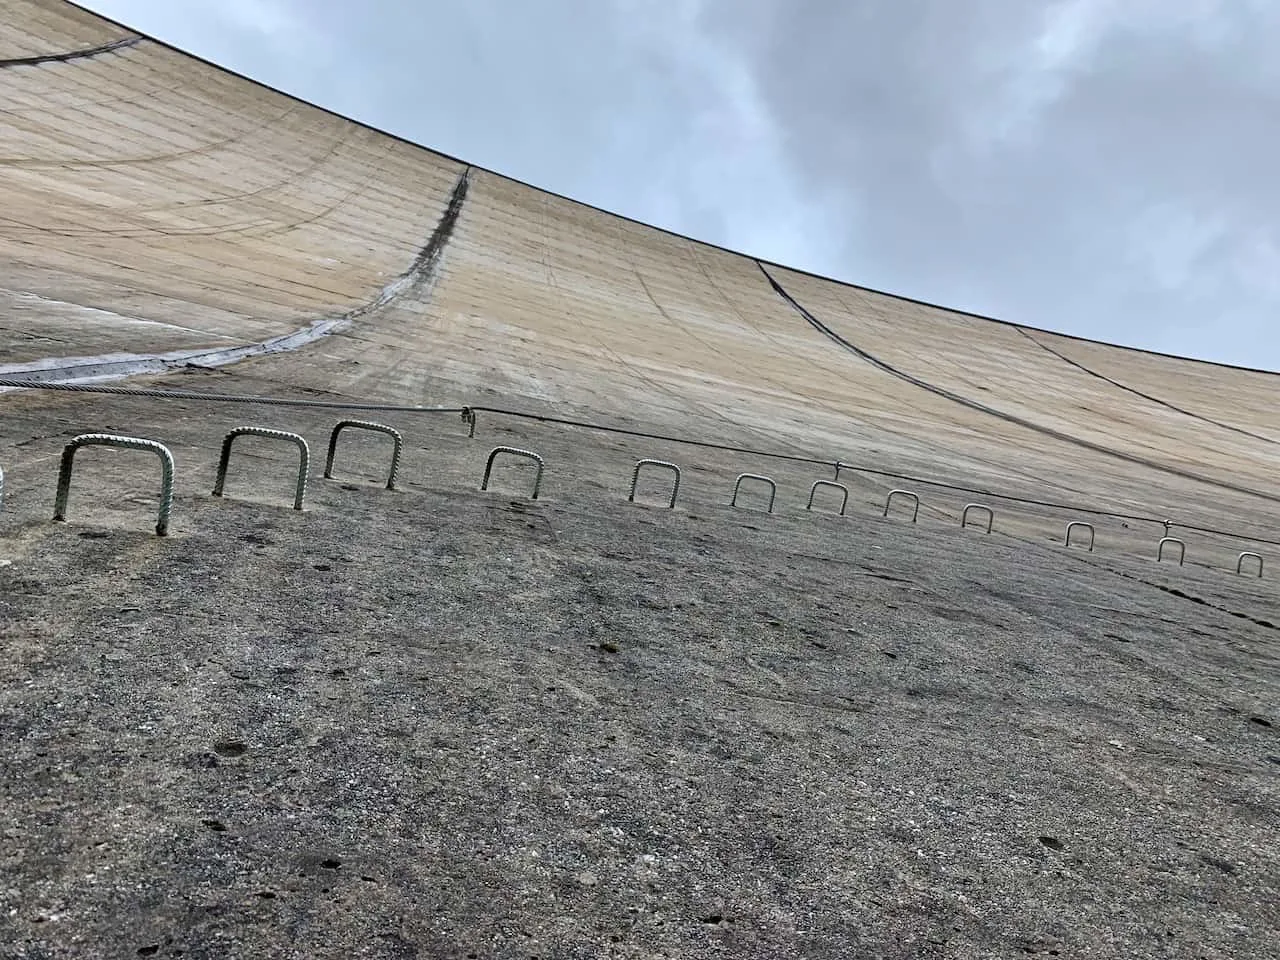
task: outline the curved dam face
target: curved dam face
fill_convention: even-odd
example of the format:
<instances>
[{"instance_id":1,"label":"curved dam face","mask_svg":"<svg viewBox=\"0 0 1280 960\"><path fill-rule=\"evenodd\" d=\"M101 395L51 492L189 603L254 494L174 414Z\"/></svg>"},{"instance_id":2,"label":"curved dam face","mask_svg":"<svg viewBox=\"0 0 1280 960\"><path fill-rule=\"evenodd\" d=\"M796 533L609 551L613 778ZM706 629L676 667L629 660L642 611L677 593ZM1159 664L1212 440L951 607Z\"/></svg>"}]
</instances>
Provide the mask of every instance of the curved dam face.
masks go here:
<instances>
[{"instance_id":1,"label":"curved dam face","mask_svg":"<svg viewBox=\"0 0 1280 960\"><path fill-rule=\"evenodd\" d=\"M413 145L257 85L58 0L0 1L0 957L1261 957L1275 954L1280 848L1275 844L1280 605L1273 375L1140 353L950 311L759 261L590 208Z\"/></svg>"},{"instance_id":2,"label":"curved dam face","mask_svg":"<svg viewBox=\"0 0 1280 960\"><path fill-rule=\"evenodd\" d=\"M344 398L409 403L490 403L919 474L1011 492L1242 523L1262 523L1280 498L1271 481L1280 432L1271 422L1274 376L1089 343L935 307L786 269L629 221L461 163L264 88L58 0L5 0L0 50L0 375L64 379L162 373L183 365L213 366L283 395L304 388Z\"/></svg>"}]
</instances>

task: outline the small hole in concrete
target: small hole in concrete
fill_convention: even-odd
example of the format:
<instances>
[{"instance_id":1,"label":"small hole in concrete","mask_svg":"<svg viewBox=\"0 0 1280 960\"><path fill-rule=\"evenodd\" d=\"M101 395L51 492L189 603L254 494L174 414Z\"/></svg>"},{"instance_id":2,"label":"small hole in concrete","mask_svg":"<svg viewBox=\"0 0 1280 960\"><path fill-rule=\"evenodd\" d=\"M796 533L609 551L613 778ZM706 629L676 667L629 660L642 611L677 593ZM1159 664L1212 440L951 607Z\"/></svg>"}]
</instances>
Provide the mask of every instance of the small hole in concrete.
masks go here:
<instances>
[{"instance_id":1,"label":"small hole in concrete","mask_svg":"<svg viewBox=\"0 0 1280 960\"><path fill-rule=\"evenodd\" d=\"M1063 850L1065 845L1059 839L1049 836L1042 836L1038 838L1041 844L1051 849L1058 851Z\"/></svg>"},{"instance_id":2,"label":"small hole in concrete","mask_svg":"<svg viewBox=\"0 0 1280 960\"><path fill-rule=\"evenodd\" d=\"M329 858L320 862L320 866L325 869L332 870L336 870L340 868L341 864L339 860L333 858Z\"/></svg>"},{"instance_id":3,"label":"small hole in concrete","mask_svg":"<svg viewBox=\"0 0 1280 960\"><path fill-rule=\"evenodd\" d=\"M202 825L215 832L224 832L228 829L221 821L214 819L205 819L201 821Z\"/></svg>"},{"instance_id":4,"label":"small hole in concrete","mask_svg":"<svg viewBox=\"0 0 1280 960\"><path fill-rule=\"evenodd\" d=\"M228 741L220 741L213 744L213 748L214 752L221 756L228 757L239 757L243 755L247 752L247 746L241 741L230 740Z\"/></svg>"}]
</instances>

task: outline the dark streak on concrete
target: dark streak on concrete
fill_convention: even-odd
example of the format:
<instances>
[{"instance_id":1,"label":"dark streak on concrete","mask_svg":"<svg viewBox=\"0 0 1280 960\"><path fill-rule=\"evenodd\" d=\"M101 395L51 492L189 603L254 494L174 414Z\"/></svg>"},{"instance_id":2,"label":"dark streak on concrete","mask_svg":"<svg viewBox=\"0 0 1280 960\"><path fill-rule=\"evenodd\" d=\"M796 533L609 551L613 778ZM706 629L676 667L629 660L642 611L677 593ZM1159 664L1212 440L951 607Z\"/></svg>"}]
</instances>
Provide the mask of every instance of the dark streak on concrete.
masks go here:
<instances>
[{"instance_id":1,"label":"dark streak on concrete","mask_svg":"<svg viewBox=\"0 0 1280 960\"><path fill-rule=\"evenodd\" d=\"M1037 346L1071 366L1089 375L1148 401L1193 419L1270 444L1276 444L1280 442L1270 437L1255 433L1240 427L1193 412L1156 396L1147 393L1099 372L1057 350L1038 339L1027 329L1016 326L1018 332Z\"/></svg>"},{"instance_id":2,"label":"dark streak on concrete","mask_svg":"<svg viewBox=\"0 0 1280 960\"><path fill-rule=\"evenodd\" d=\"M339 316L318 319L299 329L262 342L215 349L204 348L155 355L121 354L24 363L3 367L6 374L21 374L21 379L32 382L59 383L94 382L169 371L186 367L211 369L270 354L297 350L321 338L349 327L354 321L376 313L407 294L421 296L432 284L468 192L470 170L469 166L461 174L453 189L448 203L432 233L407 270L381 290L377 297Z\"/></svg>"},{"instance_id":3,"label":"dark streak on concrete","mask_svg":"<svg viewBox=\"0 0 1280 960\"><path fill-rule=\"evenodd\" d=\"M91 58L133 46L140 42L143 38L138 35L124 38L92 48L54 54L49 54L20 58L0 59L0 69L4 69L29 66L37 66L50 63L65 63L83 59Z\"/></svg>"},{"instance_id":4,"label":"dark streak on concrete","mask_svg":"<svg viewBox=\"0 0 1280 960\"><path fill-rule=\"evenodd\" d=\"M448 203L441 217L426 244L419 253L408 272L414 279L415 288L430 283L434 280L439 264L459 218L469 190L471 167L467 166L459 176L450 195Z\"/></svg>"},{"instance_id":5,"label":"dark streak on concrete","mask_svg":"<svg viewBox=\"0 0 1280 960\"><path fill-rule=\"evenodd\" d=\"M810 325L837 344L890 375L960 405L1064 442L1152 470L1273 502L1280 502L1279 496L1199 474L1122 451L1075 436L979 402L901 370L855 344L831 328L800 303L771 275L762 262L756 260L757 265L776 293L797 311Z\"/></svg>"}]
</instances>

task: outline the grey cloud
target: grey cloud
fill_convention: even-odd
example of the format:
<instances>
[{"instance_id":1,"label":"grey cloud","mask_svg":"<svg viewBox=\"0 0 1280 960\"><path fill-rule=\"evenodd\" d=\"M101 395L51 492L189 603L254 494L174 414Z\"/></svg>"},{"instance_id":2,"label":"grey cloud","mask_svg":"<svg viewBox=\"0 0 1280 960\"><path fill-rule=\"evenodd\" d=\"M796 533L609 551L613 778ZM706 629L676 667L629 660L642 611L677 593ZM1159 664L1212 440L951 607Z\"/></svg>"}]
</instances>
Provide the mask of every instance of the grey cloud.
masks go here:
<instances>
[{"instance_id":1,"label":"grey cloud","mask_svg":"<svg viewBox=\"0 0 1280 960\"><path fill-rule=\"evenodd\" d=\"M1172 10L1169 4L1030 3L1008 0L958 4L945 0L899 3L760 2L744 29L738 2L716 0L708 8L706 28L736 36L750 55L754 75L798 177L825 186L849 214L847 276L869 284L1085 335L1245 363L1280 363L1271 317L1279 304L1276 227L1280 195L1271 186L1280 140L1280 88L1269 52L1280 38L1280 7L1203 3Z\"/></svg>"}]
</instances>

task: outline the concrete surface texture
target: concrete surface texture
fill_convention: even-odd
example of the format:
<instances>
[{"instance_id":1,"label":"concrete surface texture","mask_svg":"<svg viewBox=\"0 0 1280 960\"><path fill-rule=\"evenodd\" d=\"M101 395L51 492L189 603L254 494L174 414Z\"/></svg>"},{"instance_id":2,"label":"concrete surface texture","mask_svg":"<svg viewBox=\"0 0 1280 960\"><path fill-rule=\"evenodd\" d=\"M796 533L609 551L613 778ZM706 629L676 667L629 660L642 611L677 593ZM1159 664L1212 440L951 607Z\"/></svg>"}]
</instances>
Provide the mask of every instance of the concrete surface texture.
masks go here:
<instances>
[{"instance_id":1,"label":"concrete surface texture","mask_svg":"<svg viewBox=\"0 0 1280 960\"><path fill-rule=\"evenodd\" d=\"M10 389L0 394L0 632L0 954L21 957L1272 956L1280 936L1275 533L1273 375L1142 353L961 314L753 260L588 208L379 133L241 79L59 0L0 0L0 377L217 395L228 401ZM149 454L86 448L77 454L67 524L50 523L60 453L74 435L116 432L165 442L178 463L171 535L155 538L159 466ZM222 436L246 423L303 434L314 463L305 511L291 510L298 451L260 436L238 440L223 498L210 496ZM344 434L334 481L318 477L331 426L348 415L389 422L407 439L398 491L384 491L389 438ZM529 500L529 466L499 462L489 493L477 489L488 451L499 444L538 451L548 464L541 498ZM246 402L244 396L452 408L449 414L336 410ZM681 464L680 503L666 511L666 477L645 474L628 504L632 465L642 456ZM633 431L620 433L481 412L472 439L455 408L482 405ZM756 488L728 507L735 476L763 473L779 484L774 515ZM993 507L995 531L959 527L966 503ZM1095 551L1061 544L1066 523L1093 523ZM1186 564L1154 558L1166 531L1186 542ZM838 458L849 507L829 488L805 508L814 481L835 479ZM921 497L917 523L904 502L881 516L891 488ZM1262 556L1263 577L1234 573L1242 550Z\"/></svg>"}]
</instances>

